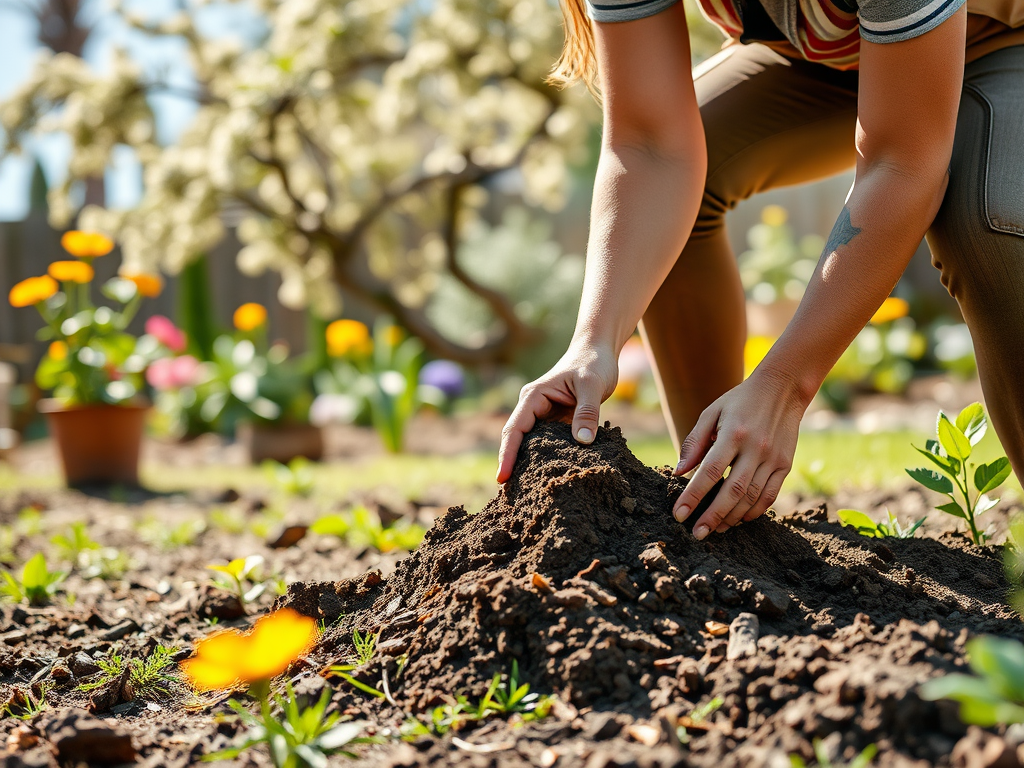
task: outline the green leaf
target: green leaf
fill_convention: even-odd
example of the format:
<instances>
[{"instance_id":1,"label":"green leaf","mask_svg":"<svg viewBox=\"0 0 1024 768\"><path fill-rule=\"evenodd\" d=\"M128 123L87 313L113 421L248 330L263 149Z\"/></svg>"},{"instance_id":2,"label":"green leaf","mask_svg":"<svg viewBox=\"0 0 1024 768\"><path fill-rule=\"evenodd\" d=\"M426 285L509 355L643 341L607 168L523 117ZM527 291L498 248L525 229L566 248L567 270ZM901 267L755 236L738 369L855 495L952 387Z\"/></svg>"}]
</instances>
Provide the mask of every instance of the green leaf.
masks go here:
<instances>
[{"instance_id":1,"label":"green leaf","mask_svg":"<svg viewBox=\"0 0 1024 768\"><path fill-rule=\"evenodd\" d=\"M106 296L125 305L134 298L137 292L137 287L135 283L129 280L120 277L116 277L107 281L101 288L101 292Z\"/></svg>"},{"instance_id":2,"label":"green leaf","mask_svg":"<svg viewBox=\"0 0 1024 768\"><path fill-rule=\"evenodd\" d=\"M982 494L976 501L974 512L975 517L979 516L993 508L999 502L999 498L991 498L986 495Z\"/></svg>"},{"instance_id":3,"label":"green leaf","mask_svg":"<svg viewBox=\"0 0 1024 768\"><path fill-rule=\"evenodd\" d=\"M954 460L936 453L915 447L916 450L930 461L940 468L944 472L951 475L957 475L958 467L954 469Z\"/></svg>"},{"instance_id":4,"label":"green leaf","mask_svg":"<svg viewBox=\"0 0 1024 768\"><path fill-rule=\"evenodd\" d=\"M862 535L870 537L878 537L878 526L872 519L862 512L851 509L841 509L836 513L842 525L853 527Z\"/></svg>"},{"instance_id":5,"label":"green leaf","mask_svg":"<svg viewBox=\"0 0 1024 768\"><path fill-rule=\"evenodd\" d=\"M961 505L955 501L935 507L939 510L952 515L964 519L968 519L965 511Z\"/></svg>"},{"instance_id":6,"label":"green leaf","mask_svg":"<svg viewBox=\"0 0 1024 768\"><path fill-rule=\"evenodd\" d=\"M970 442L963 432L949 420L945 414L940 412L937 425L938 436L941 444L950 457L964 461L971 455L972 447Z\"/></svg>"},{"instance_id":7,"label":"green leaf","mask_svg":"<svg viewBox=\"0 0 1024 768\"><path fill-rule=\"evenodd\" d=\"M940 493L948 494L953 491L953 485L951 480L935 471L924 468L906 469L909 476L927 488Z\"/></svg>"},{"instance_id":8,"label":"green leaf","mask_svg":"<svg viewBox=\"0 0 1024 768\"><path fill-rule=\"evenodd\" d=\"M1012 470L1008 458L1004 456L988 464L979 465L975 471L974 478L974 484L978 491L983 494L995 489L1006 480Z\"/></svg>"},{"instance_id":9,"label":"green leaf","mask_svg":"<svg viewBox=\"0 0 1024 768\"><path fill-rule=\"evenodd\" d=\"M1024 701L1024 645L1017 641L991 636L984 636L967 642L967 651L971 668L977 673L985 678L990 688L1000 696L1015 701Z\"/></svg>"},{"instance_id":10,"label":"green leaf","mask_svg":"<svg viewBox=\"0 0 1024 768\"><path fill-rule=\"evenodd\" d=\"M44 555L40 552L35 555L27 561L23 569L22 576L22 585L27 590L48 586L48 578L49 574L47 568Z\"/></svg>"},{"instance_id":11,"label":"green leaf","mask_svg":"<svg viewBox=\"0 0 1024 768\"><path fill-rule=\"evenodd\" d=\"M324 734L319 738L319 742L322 748L329 750L337 749L349 743L354 739L358 737L365 727L365 723L361 722L347 722L337 726Z\"/></svg>"},{"instance_id":12,"label":"green leaf","mask_svg":"<svg viewBox=\"0 0 1024 768\"><path fill-rule=\"evenodd\" d=\"M987 419L981 403L975 402L964 408L957 417L956 426L967 438L972 446L976 446L984 436L987 430Z\"/></svg>"}]
</instances>

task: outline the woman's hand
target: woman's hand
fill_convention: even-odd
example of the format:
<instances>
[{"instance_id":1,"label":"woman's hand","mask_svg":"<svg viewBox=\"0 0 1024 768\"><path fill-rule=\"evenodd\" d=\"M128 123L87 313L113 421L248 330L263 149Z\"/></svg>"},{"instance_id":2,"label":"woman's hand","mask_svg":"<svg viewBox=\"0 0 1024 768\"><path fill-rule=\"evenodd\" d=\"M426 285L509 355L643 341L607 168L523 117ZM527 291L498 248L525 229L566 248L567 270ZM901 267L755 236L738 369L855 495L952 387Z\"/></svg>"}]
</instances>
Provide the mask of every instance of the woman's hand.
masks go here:
<instances>
[{"instance_id":1,"label":"woman's hand","mask_svg":"<svg viewBox=\"0 0 1024 768\"><path fill-rule=\"evenodd\" d=\"M693 530L696 539L703 539L712 531L723 532L743 521L753 520L765 512L775 500L784 480L791 468L801 419L807 404L791 383L758 369L745 381L722 396L704 411L693 430L682 443L679 463L673 474L681 475L701 465L675 503L673 514L680 522L686 520L702 499L722 477L727 467L731 467L729 475L713 502L696 523Z\"/></svg>"},{"instance_id":2,"label":"woman's hand","mask_svg":"<svg viewBox=\"0 0 1024 768\"><path fill-rule=\"evenodd\" d=\"M517 405L502 431L497 480L501 484L509 479L524 435L532 429L538 420L559 421L571 421L573 435L579 443L590 444L596 437L601 403L611 395L617 382L617 358L613 348L574 343L555 366L546 374L523 388Z\"/></svg>"}]
</instances>

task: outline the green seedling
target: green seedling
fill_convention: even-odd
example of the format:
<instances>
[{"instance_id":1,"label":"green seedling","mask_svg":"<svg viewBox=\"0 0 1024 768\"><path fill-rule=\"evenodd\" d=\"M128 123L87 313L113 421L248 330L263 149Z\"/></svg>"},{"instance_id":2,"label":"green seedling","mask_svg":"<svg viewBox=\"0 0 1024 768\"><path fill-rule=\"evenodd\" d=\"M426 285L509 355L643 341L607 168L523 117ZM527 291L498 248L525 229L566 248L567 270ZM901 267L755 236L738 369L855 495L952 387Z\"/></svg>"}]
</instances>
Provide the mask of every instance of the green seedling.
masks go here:
<instances>
[{"instance_id":1,"label":"green seedling","mask_svg":"<svg viewBox=\"0 0 1024 768\"><path fill-rule=\"evenodd\" d=\"M126 552L112 547L104 547L97 549L84 550L78 554L78 566L80 575L86 579L99 578L106 581L115 581L121 579L133 565L132 561Z\"/></svg>"},{"instance_id":2,"label":"green seedling","mask_svg":"<svg viewBox=\"0 0 1024 768\"><path fill-rule=\"evenodd\" d=\"M316 703L306 708L299 707L290 681L286 686L284 695L275 695L273 699L279 714L274 713L271 706L271 697L265 693L259 694L260 712L257 716L250 712L237 700L231 699L228 703L248 729L241 744L203 757L203 762L233 759L245 751L260 744L267 744L274 768L327 768L329 755L341 755L352 758L357 757L349 748L357 744L378 743L379 739L361 736L366 727L366 723L350 721L343 723L341 713L326 714L332 691L325 689Z\"/></svg>"},{"instance_id":3,"label":"green seedling","mask_svg":"<svg viewBox=\"0 0 1024 768\"><path fill-rule=\"evenodd\" d=\"M1024 645L1017 641L990 636L983 636L969 641L966 647L969 665L975 675L955 673L930 680L920 687L919 694L925 700L949 699L960 702L960 718L964 723L988 727L1000 724L1024 723Z\"/></svg>"},{"instance_id":4,"label":"green seedling","mask_svg":"<svg viewBox=\"0 0 1024 768\"><path fill-rule=\"evenodd\" d=\"M14 525L17 533L24 537L34 536L39 535L42 531L42 516L40 510L35 507L29 506L19 511Z\"/></svg>"},{"instance_id":5,"label":"green seedling","mask_svg":"<svg viewBox=\"0 0 1024 768\"><path fill-rule=\"evenodd\" d=\"M40 606L48 604L51 598L56 592L59 585L66 577L66 572L60 571L49 571L43 553L38 553L27 561L23 568L20 580L7 571L3 572L4 583L0 587L0 594L19 602L26 599L32 606Z\"/></svg>"},{"instance_id":6,"label":"green seedling","mask_svg":"<svg viewBox=\"0 0 1024 768\"><path fill-rule=\"evenodd\" d=\"M77 522L72 524L67 534L57 534L51 538L51 542L57 549L61 559L75 563L83 552L100 548L100 544L91 538L88 534L85 523Z\"/></svg>"},{"instance_id":7,"label":"green seedling","mask_svg":"<svg viewBox=\"0 0 1024 768\"><path fill-rule=\"evenodd\" d=\"M413 739L423 735L444 735L450 730L458 730L469 723L483 720L495 715L505 716L515 714L525 722L540 720L548 715L554 703L554 697L530 693L530 683L519 683L517 662L513 660L511 672L507 675L496 673L492 679L487 691L482 699L474 705L465 695L459 694L452 702L433 708L428 722L415 718L409 719L401 728L402 738Z\"/></svg>"},{"instance_id":8,"label":"green seedling","mask_svg":"<svg viewBox=\"0 0 1024 768\"><path fill-rule=\"evenodd\" d=\"M214 583L223 588L236 594L243 606L258 599L266 589L269 579L263 577L262 570L264 559L261 555L252 555L245 558L234 559L225 565L210 565L206 567L226 576L214 577Z\"/></svg>"},{"instance_id":9,"label":"green seedling","mask_svg":"<svg viewBox=\"0 0 1024 768\"><path fill-rule=\"evenodd\" d=\"M963 519L968 523L972 542L981 546L989 537L977 527L977 518L1000 501L986 495L1000 486L1011 473L1010 461L1004 456L986 464L967 464L973 449L987 432L987 418L981 403L974 403L961 410L954 423L940 410L937 423L937 440L928 440L925 449L914 447L940 471L925 468L907 469L908 474L926 488L950 496L951 502L937 506L939 510ZM969 490L971 479L976 491L973 498ZM963 503L957 500L956 491L961 494Z\"/></svg>"},{"instance_id":10,"label":"green seedling","mask_svg":"<svg viewBox=\"0 0 1024 768\"><path fill-rule=\"evenodd\" d=\"M724 701L723 697L716 697L703 704L693 709L688 716L689 727L698 727L702 724L716 711L723 705ZM688 731L686 723L676 727L676 734L680 743L687 746L692 738Z\"/></svg>"},{"instance_id":11,"label":"green seedling","mask_svg":"<svg viewBox=\"0 0 1024 768\"><path fill-rule=\"evenodd\" d=\"M867 746L850 762L845 766L835 762L831 759L821 739L814 739L813 746L817 768L866 768L873 760L877 752L877 746L873 744ZM790 756L791 768L807 768L807 764L800 755L794 754Z\"/></svg>"},{"instance_id":12,"label":"green seedling","mask_svg":"<svg viewBox=\"0 0 1024 768\"><path fill-rule=\"evenodd\" d=\"M390 526L384 527L378 514L361 505L355 507L345 514L334 514L321 517L310 526L311 532L322 535L333 535L345 541L352 547L372 547L381 552L388 552L398 550L413 551L421 544L426 530L418 524L403 519Z\"/></svg>"},{"instance_id":13,"label":"green seedling","mask_svg":"<svg viewBox=\"0 0 1024 768\"><path fill-rule=\"evenodd\" d=\"M385 698L388 696L385 692L375 688L359 680L349 673L356 669L358 665L354 664L331 665L328 670L329 675L338 677L351 685L361 691L377 698Z\"/></svg>"},{"instance_id":14,"label":"green seedling","mask_svg":"<svg viewBox=\"0 0 1024 768\"><path fill-rule=\"evenodd\" d=\"M39 693L35 694L30 690L15 689L10 701L1 711L6 716L25 721L30 720L42 712L50 708L46 698L48 693L55 686L51 680L39 684L36 689Z\"/></svg>"},{"instance_id":15,"label":"green seedling","mask_svg":"<svg viewBox=\"0 0 1024 768\"><path fill-rule=\"evenodd\" d=\"M106 686L121 677L125 670L129 670L126 689L130 694L130 698L155 699L170 696L171 686L177 682L177 678L169 672L169 668L173 669L174 648L159 646L144 659L126 659L120 653L112 652L108 659L101 659L96 662L101 670L97 679L77 686L79 691L88 692Z\"/></svg>"},{"instance_id":16,"label":"green seedling","mask_svg":"<svg viewBox=\"0 0 1024 768\"><path fill-rule=\"evenodd\" d=\"M357 629L353 629L353 644L356 652L355 663L359 666L367 664L373 659L379 634L374 634L368 631L364 633L360 633Z\"/></svg>"},{"instance_id":17,"label":"green seedling","mask_svg":"<svg viewBox=\"0 0 1024 768\"><path fill-rule=\"evenodd\" d=\"M248 527L247 521L243 512L237 508L227 509L218 508L210 510L208 515L210 524L213 528L232 534L241 534L246 532Z\"/></svg>"},{"instance_id":18,"label":"green seedling","mask_svg":"<svg viewBox=\"0 0 1024 768\"><path fill-rule=\"evenodd\" d=\"M837 514L842 525L852 527L862 536L878 538L896 538L905 539L912 538L924 522L926 518L921 518L907 528L903 527L892 513L887 509L888 521L877 523L865 514L857 510L849 509L840 509Z\"/></svg>"},{"instance_id":19,"label":"green seedling","mask_svg":"<svg viewBox=\"0 0 1024 768\"><path fill-rule=\"evenodd\" d=\"M313 475L311 462L303 457L295 457L287 465L271 460L265 461L262 465L263 470L277 490L291 496L310 497L315 487L315 480Z\"/></svg>"},{"instance_id":20,"label":"green seedling","mask_svg":"<svg viewBox=\"0 0 1024 768\"><path fill-rule=\"evenodd\" d=\"M197 537L206 530L206 524L203 520L198 518L186 520L172 526L168 526L163 522L155 518L150 518L141 524L139 528L140 537L146 542L166 551L171 551L186 546L190 546L195 543Z\"/></svg>"}]
</instances>

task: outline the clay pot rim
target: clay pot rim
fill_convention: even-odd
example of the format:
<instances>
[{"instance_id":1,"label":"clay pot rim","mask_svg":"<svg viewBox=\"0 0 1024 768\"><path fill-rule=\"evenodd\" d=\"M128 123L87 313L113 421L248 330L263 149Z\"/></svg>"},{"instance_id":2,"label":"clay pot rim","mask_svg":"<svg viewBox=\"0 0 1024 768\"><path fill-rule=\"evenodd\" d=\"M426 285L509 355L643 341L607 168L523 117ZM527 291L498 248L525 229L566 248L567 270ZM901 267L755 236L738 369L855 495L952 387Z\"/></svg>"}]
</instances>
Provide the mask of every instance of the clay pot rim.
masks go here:
<instances>
[{"instance_id":1,"label":"clay pot rim","mask_svg":"<svg viewBox=\"0 0 1024 768\"><path fill-rule=\"evenodd\" d=\"M114 409L137 411L144 411L151 409L151 403L144 398L138 398L120 404L102 403L92 403L68 405L56 398L44 398L37 402L37 411L44 414L105 410Z\"/></svg>"}]
</instances>

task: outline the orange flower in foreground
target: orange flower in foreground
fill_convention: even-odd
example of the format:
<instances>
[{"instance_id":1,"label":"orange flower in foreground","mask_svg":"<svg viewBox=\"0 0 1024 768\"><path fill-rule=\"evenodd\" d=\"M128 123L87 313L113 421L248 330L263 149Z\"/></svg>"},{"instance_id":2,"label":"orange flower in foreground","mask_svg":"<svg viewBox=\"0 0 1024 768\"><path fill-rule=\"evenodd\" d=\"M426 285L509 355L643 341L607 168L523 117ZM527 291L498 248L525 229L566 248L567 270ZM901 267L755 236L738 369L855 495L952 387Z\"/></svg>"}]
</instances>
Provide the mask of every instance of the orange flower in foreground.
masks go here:
<instances>
[{"instance_id":1,"label":"orange flower in foreground","mask_svg":"<svg viewBox=\"0 0 1024 768\"><path fill-rule=\"evenodd\" d=\"M67 358L68 352L68 347L66 343L62 341L53 341L48 348L48 354L51 359L59 361Z\"/></svg>"},{"instance_id":2,"label":"orange flower in foreground","mask_svg":"<svg viewBox=\"0 0 1024 768\"><path fill-rule=\"evenodd\" d=\"M253 330L259 327L265 323L267 318L267 311L265 307L260 304L251 302L242 305L235 310L233 317L234 324L237 329L245 332Z\"/></svg>"},{"instance_id":3,"label":"orange flower in foreground","mask_svg":"<svg viewBox=\"0 0 1024 768\"><path fill-rule=\"evenodd\" d=\"M30 277L18 283L12 287L9 293L9 303L15 307L24 307L34 305L47 299L58 291L59 287L56 281L48 275L36 277Z\"/></svg>"},{"instance_id":4,"label":"orange flower in foreground","mask_svg":"<svg viewBox=\"0 0 1024 768\"><path fill-rule=\"evenodd\" d=\"M64 260L51 263L48 268L48 272L50 276L59 281L66 281L82 284L90 282L95 275L93 267L89 264L81 261Z\"/></svg>"},{"instance_id":5,"label":"orange flower in foreground","mask_svg":"<svg viewBox=\"0 0 1024 768\"><path fill-rule=\"evenodd\" d=\"M181 670L196 690L211 690L227 688L238 682L251 683L272 678L282 673L311 647L317 638L318 632L316 621L286 607L259 619L247 633L232 629L217 633L197 643L194 656L180 663Z\"/></svg>"},{"instance_id":6,"label":"orange flower in foreground","mask_svg":"<svg viewBox=\"0 0 1024 768\"><path fill-rule=\"evenodd\" d=\"M347 319L340 319L329 324L326 329L326 338L329 354L333 356L342 356L354 352L362 354L368 354L372 347L369 331L366 325L358 321Z\"/></svg>"},{"instance_id":7,"label":"orange flower in foreground","mask_svg":"<svg viewBox=\"0 0 1024 768\"><path fill-rule=\"evenodd\" d=\"M906 316L909 312L909 305L907 301L903 299L894 297L888 297L882 304L872 317L869 323L877 325L886 323Z\"/></svg>"},{"instance_id":8,"label":"orange flower in foreground","mask_svg":"<svg viewBox=\"0 0 1024 768\"><path fill-rule=\"evenodd\" d=\"M61 245L71 255L81 258L93 258L108 254L114 247L113 241L100 233L80 231L68 231L61 237Z\"/></svg>"},{"instance_id":9,"label":"orange flower in foreground","mask_svg":"<svg viewBox=\"0 0 1024 768\"><path fill-rule=\"evenodd\" d=\"M152 298L159 296L162 291L164 283L162 278L158 274L141 273L136 274L126 274L122 276L136 285L139 294L145 297Z\"/></svg>"}]
</instances>

